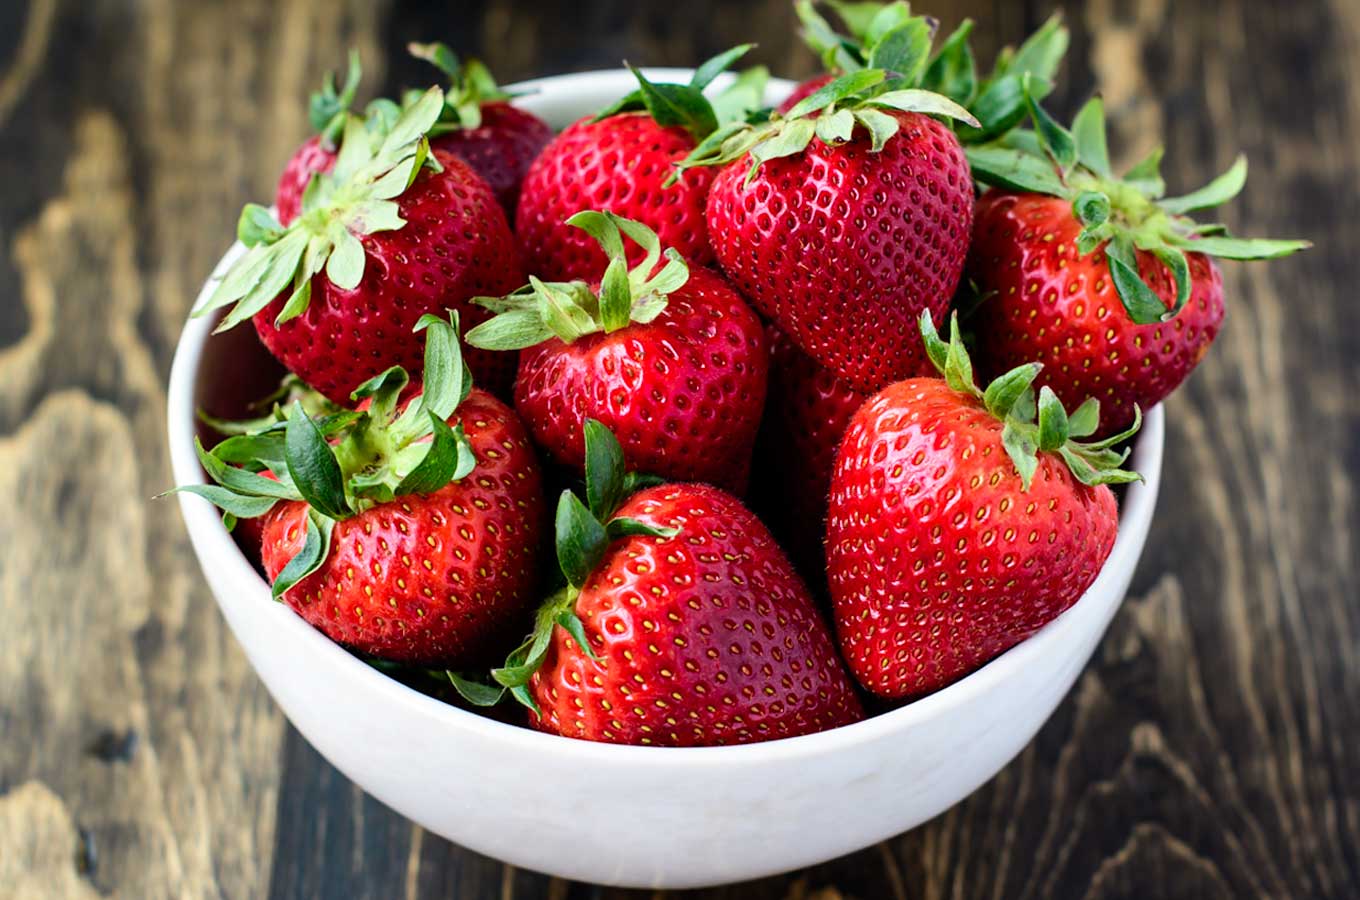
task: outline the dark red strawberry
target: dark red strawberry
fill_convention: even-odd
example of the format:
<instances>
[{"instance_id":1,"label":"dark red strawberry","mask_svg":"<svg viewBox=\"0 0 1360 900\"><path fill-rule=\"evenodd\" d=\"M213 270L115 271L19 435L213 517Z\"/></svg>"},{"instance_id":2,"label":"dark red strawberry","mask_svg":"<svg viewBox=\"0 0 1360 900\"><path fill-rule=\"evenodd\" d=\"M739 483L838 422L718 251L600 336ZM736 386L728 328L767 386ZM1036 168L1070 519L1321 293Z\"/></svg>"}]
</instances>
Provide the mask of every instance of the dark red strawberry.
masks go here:
<instances>
[{"instance_id":1,"label":"dark red strawberry","mask_svg":"<svg viewBox=\"0 0 1360 900\"><path fill-rule=\"evenodd\" d=\"M854 417L841 446L833 476L827 534L828 572L841 651L853 674L871 693L890 698L915 697L944 687L1030 635L1072 605L1093 582L1113 546L1118 523L1116 502L1108 485L1138 478L1119 468L1126 456L1109 449L1112 442L1085 444L1075 441L1096 431L1100 404L1090 400L1069 417L1051 390L1040 390L1037 405L1031 385L1040 368L1036 363L1018 367L979 391L954 320L946 346L923 313L922 326L929 354L944 378L916 378L893 384L872 397Z\"/></svg>"},{"instance_id":2,"label":"dark red strawberry","mask_svg":"<svg viewBox=\"0 0 1360 900\"><path fill-rule=\"evenodd\" d=\"M303 214L285 229L263 208L249 205L241 217L240 238L251 249L234 265L198 314L235 304L218 328L229 328L251 317L263 343L285 366L330 399L343 404L358 385L394 364L417 372L421 361L420 342L411 329L424 313L453 309L473 325L489 316L471 297L505 293L524 281L520 258L503 213L485 183L457 157L428 149L425 134L443 107L442 94L433 88L401 115L381 142L370 140L361 122L351 116L335 169L318 177L304 202ZM493 390L507 384L516 364L513 355L473 352L468 359L475 374Z\"/></svg>"},{"instance_id":3,"label":"dark red strawberry","mask_svg":"<svg viewBox=\"0 0 1360 900\"><path fill-rule=\"evenodd\" d=\"M724 68L750 48L748 44L716 57L699 68L689 85L653 84L635 68L640 88L594 117L582 118L559 134L534 161L525 179L515 220L516 229L532 271L546 280L600 279L609 260L589 237L565 222L580 210L602 210L641 222L658 233L666 246L677 249L685 259L699 266L713 263L704 214L705 202L714 173L701 170L688 173L682 182L670 183L676 165L728 120L744 116L746 103L710 102L701 92ZM751 79L742 79L734 96L746 100L763 95L763 78L755 90ZM629 257L634 264L641 259L640 250Z\"/></svg>"},{"instance_id":4,"label":"dark red strawberry","mask_svg":"<svg viewBox=\"0 0 1360 900\"><path fill-rule=\"evenodd\" d=\"M587 740L666 746L737 744L796 736L852 723L863 717L861 706L806 589L762 524L734 497L707 485L671 484L647 488L624 500L631 488L622 473L622 452L601 424L590 421L586 437L592 464L587 474L589 508L569 491L563 494L557 512L558 556L567 585L540 608L535 633L494 676L532 709L530 723L544 731Z\"/></svg>"},{"instance_id":5,"label":"dark red strawberry","mask_svg":"<svg viewBox=\"0 0 1360 900\"><path fill-rule=\"evenodd\" d=\"M540 118L509 103L513 95L501 89L484 64L476 59L460 60L445 44L409 44L411 54L432 63L449 77L450 82L445 91L445 107L438 122L430 131L431 145L436 149L454 153L467 162L490 186L509 219L514 217L521 184L530 165L553 136L552 128Z\"/></svg>"},{"instance_id":6,"label":"dark red strawberry","mask_svg":"<svg viewBox=\"0 0 1360 900\"><path fill-rule=\"evenodd\" d=\"M1166 199L1158 168L1160 150L1121 179L1112 174L1106 148L1102 107L1098 97L1083 107L1069 133L1031 100L1035 132L1016 132L1007 144L969 149L975 177L997 187L980 199L968 274L983 298L970 322L988 373L998 373L1029 359L1046 365L1037 383L1050 388L1068 406L1093 396L1101 401L1105 431L1121 430L1133 420L1136 407L1146 408L1161 401L1183 381L1203 357L1219 328L1224 312L1222 280L1212 258L1257 259L1281 257L1309 245L1303 241L1237 240L1221 226L1199 226L1185 214L1224 203L1242 189L1247 171L1244 158L1207 187L1184 197Z\"/></svg>"},{"instance_id":7,"label":"dark red strawberry","mask_svg":"<svg viewBox=\"0 0 1360 900\"><path fill-rule=\"evenodd\" d=\"M544 512L539 465L524 430L508 406L473 388L458 351L457 325L428 316L419 324L429 332L424 390L406 405L398 400L407 384L406 371L394 366L359 389L367 409L314 420L296 404L285 421L258 433L237 436L200 458L217 485L192 488L237 517L263 517L263 567L276 595L331 639L367 655L396 662L442 667L484 665L497 652L495 639L513 632L538 586L537 559ZM262 474L227 463L249 447Z\"/></svg>"},{"instance_id":8,"label":"dark red strawberry","mask_svg":"<svg viewBox=\"0 0 1360 900\"><path fill-rule=\"evenodd\" d=\"M764 503L759 509L808 581L816 586L825 580L824 540L827 504L831 475L840 441L853 415L870 395L855 390L801 352L791 340L772 325L767 327L770 347L769 391L753 466L764 481Z\"/></svg>"},{"instance_id":9,"label":"dark red strawberry","mask_svg":"<svg viewBox=\"0 0 1360 900\"><path fill-rule=\"evenodd\" d=\"M925 370L925 359L911 331L921 311L940 313L948 306L962 271L972 224L973 187L961 146L951 129L926 113L957 116L975 122L965 110L943 96L907 87L914 78L888 80L884 70L866 69L833 81L794 107L787 116L695 151L686 165L707 165L739 160L721 171L709 194L707 214L711 242L723 268L736 286L807 354L858 390L872 391L893 380Z\"/></svg>"},{"instance_id":10,"label":"dark red strawberry","mask_svg":"<svg viewBox=\"0 0 1360 900\"><path fill-rule=\"evenodd\" d=\"M766 343L759 318L721 277L685 263L673 249L666 250L667 263L657 271L662 255L659 237L643 225L607 213L587 212L571 217L568 225L598 241L611 261L601 284L534 282L512 296L484 303L500 315L468 333L468 343L491 350L522 350L515 388L515 404L540 446L565 465L581 471L586 463L581 430L586 418L599 419L618 435L636 468L670 479L704 481L741 493L745 490L753 447L765 399L768 361ZM629 272L625 261L623 234L643 248L644 258Z\"/></svg>"}]
</instances>

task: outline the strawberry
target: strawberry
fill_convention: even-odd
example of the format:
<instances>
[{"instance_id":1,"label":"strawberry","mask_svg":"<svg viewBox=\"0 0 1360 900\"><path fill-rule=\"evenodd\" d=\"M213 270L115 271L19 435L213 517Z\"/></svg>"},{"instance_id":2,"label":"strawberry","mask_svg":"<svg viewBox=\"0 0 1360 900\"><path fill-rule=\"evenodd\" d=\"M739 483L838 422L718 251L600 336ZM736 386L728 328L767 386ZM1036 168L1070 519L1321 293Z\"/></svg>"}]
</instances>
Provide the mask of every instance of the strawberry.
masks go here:
<instances>
[{"instance_id":1,"label":"strawberry","mask_svg":"<svg viewBox=\"0 0 1360 900\"><path fill-rule=\"evenodd\" d=\"M524 280L519 255L504 215L485 183L458 158L437 150L431 153L425 136L444 106L441 92L434 87L403 112L380 142L352 115L346 121L346 134L334 170L314 179L304 198L302 215L285 228L260 206L247 205L238 230L248 249L196 314L235 304L219 327L221 331L251 317L262 342L285 366L331 400L341 403L362 383L395 364L416 372L421 362L420 343L412 328L424 313L454 309L473 325L488 317L486 311L468 301L475 295L507 292ZM474 373L493 388L509 383L515 362L512 355L472 353L469 361Z\"/></svg>"},{"instance_id":2,"label":"strawberry","mask_svg":"<svg viewBox=\"0 0 1360 900\"><path fill-rule=\"evenodd\" d=\"M586 422L588 506L570 491L563 492L557 510L557 553L566 584L540 608L534 633L493 676L531 709L530 723L540 730L586 740L669 746L736 744L801 735L856 722L864 713L808 592L762 524L732 496L707 485L669 484L650 487L628 496L637 481L622 474L622 450L600 422Z\"/></svg>"},{"instance_id":3,"label":"strawberry","mask_svg":"<svg viewBox=\"0 0 1360 900\"><path fill-rule=\"evenodd\" d=\"M416 327L428 331L423 391L403 406L399 399L409 380L405 370L395 366L361 386L353 396L367 408L313 420L297 402L284 421L257 432L233 436L209 453L199 447L200 460L217 485L187 487L221 506L230 517L263 517L262 558L274 594L328 637L365 655L402 663L446 667L473 665L485 660L496 639L515 627L537 588L537 554L544 515L541 475L527 435L509 407L475 388L458 352L457 324L426 315Z\"/></svg>"},{"instance_id":4,"label":"strawberry","mask_svg":"<svg viewBox=\"0 0 1360 900\"><path fill-rule=\"evenodd\" d=\"M765 477L764 505L758 509L780 537L800 571L811 583L825 582L825 560L823 546L828 495L835 458L842 437L856 411L868 398L810 359L774 326L767 327L770 350L769 393L756 451L755 469Z\"/></svg>"},{"instance_id":5,"label":"strawberry","mask_svg":"<svg viewBox=\"0 0 1360 900\"><path fill-rule=\"evenodd\" d=\"M412 54L433 64L451 79L445 94L445 107L438 122L430 131L431 147L458 155L491 186L508 218L513 218L522 182L532 162L553 137L552 128L537 116L513 106L508 102L514 95L501 89L483 63L475 59L460 60L448 47L439 43L413 44L407 47Z\"/></svg>"},{"instance_id":6,"label":"strawberry","mask_svg":"<svg viewBox=\"0 0 1360 900\"><path fill-rule=\"evenodd\" d=\"M969 112L947 97L917 88L926 67L933 25L918 16L904 24L902 37L874 60L885 68L867 68L839 77L764 124L732 124L712 134L683 162L682 169L739 162L720 171L710 191L706 214L712 244L724 271L738 288L809 356L857 389L867 391L923 369L925 361L918 342L910 338L912 324L923 309L938 313L948 305L962 270L972 223L973 187L961 146L951 129L930 115L950 116L978 125Z\"/></svg>"},{"instance_id":7,"label":"strawberry","mask_svg":"<svg viewBox=\"0 0 1360 900\"><path fill-rule=\"evenodd\" d=\"M747 108L758 105L764 91L764 71L756 69L738 79L732 89L710 102L702 92L718 74L751 47L746 44L718 56L699 67L688 85L653 84L638 69L632 69L641 87L595 116L582 118L561 132L534 161L525 179L516 216L516 230L535 273L546 280L599 279L609 261L587 236L565 224L579 210L604 210L642 223L658 233L666 246L676 248L685 259L699 266L713 263L704 216L705 202L714 174L706 171L694 172L681 183L668 184L674 165L694 150L696 143L717 130L721 122L744 114ZM640 261L638 252L629 261Z\"/></svg>"},{"instance_id":8,"label":"strawberry","mask_svg":"<svg viewBox=\"0 0 1360 900\"><path fill-rule=\"evenodd\" d=\"M965 19L932 56L921 77L921 87L940 93L973 112L981 122L979 127L955 121L956 134L964 144L985 142L1008 132L1025 117L1022 81L1028 73L1037 92L1048 93L1071 38L1056 13L1017 48L1005 47L998 56L990 73L980 78L969 42L974 23ZM814 0L798 0L794 7L802 27L799 35L821 60L827 72L802 82L777 110L783 115L807 96L839 76L869 68L894 66L901 42L922 39L918 21L911 16L909 4L900 0L893 2L828 3L841 19L848 34L839 33L820 13ZM925 19L931 35L937 25L933 19Z\"/></svg>"},{"instance_id":9,"label":"strawberry","mask_svg":"<svg viewBox=\"0 0 1360 900\"><path fill-rule=\"evenodd\" d=\"M839 451L832 480L827 531L828 573L841 651L855 677L872 693L889 698L915 697L942 688L1033 633L1073 604L1094 580L1113 546L1118 523L1116 502L1109 484L1133 481L1139 476L1119 468L1126 456L1109 448L1130 436L1133 429L1097 444L1076 441L1097 431L1099 402L1088 400L1069 417L1051 390L1040 389L1036 403L1032 385L1041 368L1038 364L1020 365L979 391L954 317L948 345L938 337L927 313L920 320L928 355L944 378L913 378L888 386L870 399L853 418Z\"/></svg>"},{"instance_id":10,"label":"strawberry","mask_svg":"<svg viewBox=\"0 0 1360 900\"><path fill-rule=\"evenodd\" d=\"M988 371L994 374L1033 358L1046 364L1038 382L1069 406L1091 396L1101 399L1106 432L1124 428L1133 420L1136 408L1154 405L1176 388L1202 359L1220 327L1224 312L1222 281L1213 258L1272 259L1309 246L1305 241L1237 240L1220 225L1198 225L1185 214L1227 202L1244 186L1245 158L1205 188L1183 197L1167 198L1158 169L1160 149L1120 179L1111 173L1100 98L1093 99L1080 111L1070 132L1055 122L1030 95L1028 102L1035 131L1015 133L1004 142L968 150L974 174L981 182L997 186L980 199L968 272L983 299L970 321Z\"/></svg>"},{"instance_id":11,"label":"strawberry","mask_svg":"<svg viewBox=\"0 0 1360 900\"><path fill-rule=\"evenodd\" d=\"M493 351L522 349L515 387L515 405L541 447L566 466L582 472L586 458L581 431L586 418L598 419L620 436L631 459L642 470L670 479L711 482L739 493L745 490L752 450L766 394L768 356L762 325L737 292L719 276L687 264L674 249L667 249L665 266L657 270L662 254L660 238L645 225L607 213L580 212L567 224L598 241L610 262L601 283L537 281L507 297L481 300L499 315L467 333L468 343ZM623 240L625 234L643 250L643 259L629 272Z\"/></svg>"},{"instance_id":12,"label":"strawberry","mask_svg":"<svg viewBox=\"0 0 1360 900\"><path fill-rule=\"evenodd\" d=\"M552 128L536 116L509 104L513 95L500 89L486 66L475 58L462 61L444 44L409 44L410 53L433 64L450 78L443 110L429 134L431 147L459 156L490 186L508 218L514 215L520 185L531 161L553 136ZM314 174L329 172L334 167L345 118L358 87L361 71L357 54L351 53L346 84L338 91L330 75L321 90L312 96L308 114L316 134L307 140L291 158L279 180L275 203L280 223L290 224L300 211L303 193ZM366 112L365 124L369 133L380 140L402 111L392 100L373 100ZM423 92L408 92L407 103L417 101Z\"/></svg>"}]
</instances>

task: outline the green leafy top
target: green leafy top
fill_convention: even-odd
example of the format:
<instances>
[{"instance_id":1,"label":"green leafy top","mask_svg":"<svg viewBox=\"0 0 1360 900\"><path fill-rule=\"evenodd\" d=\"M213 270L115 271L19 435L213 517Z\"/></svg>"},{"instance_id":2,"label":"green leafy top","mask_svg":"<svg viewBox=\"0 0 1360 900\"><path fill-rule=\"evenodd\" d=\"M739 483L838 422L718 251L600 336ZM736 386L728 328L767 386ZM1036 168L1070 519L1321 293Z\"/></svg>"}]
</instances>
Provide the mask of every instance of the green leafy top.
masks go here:
<instances>
[{"instance_id":1,"label":"green leafy top","mask_svg":"<svg viewBox=\"0 0 1360 900\"><path fill-rule=\"evenodd\" d=\"M597 291L583 281L545 283L531 276L530 283L506 297L475 297L475 301L497 315L467 332L466 339L470 345L489 350L514 350L531 347L556 336L566 344L592 333L618 331L633 323L651 323L666 307L670 293L684 285L689 277L688 265L673 248L664 250L665 265L656 270L664 254L657 234L643 224L607 212L585 211L573 215L566 222L589 233L600 245L610 261ZM644 259L629 270L623 240L625 235L646 250Z\"/></svg>"},{"instance_id":2,"label":"green leafy top","mask_svg":"<svg viewBox=\"0 0 1360 900\"><path fill-rule=\"evenodd\" d=\"M1132 321L1144 325L1173 318L1190 296L1192 286L1186 252L1243 260L1280 258L1312 245L1305 240L1242 239L1231 236L1223 224L1198 224L1186 214L1221 205L1236 196L1245 184L1248 163L1240 156L1228 171L1200 189L1181 197L1165 198L1165 184L1160 173L1161 147L1120 177L1113 174L1107 147L1103 102L1097 95L1077 113L1070 130L1057 123L1037 100L1032 79L1025 78L1026 105L1034 130L1017 130L995 143L966 149L975 180L988 185L1060 197L1071 202L1074 215L1083 226L1076 245L1083 257L1103 247L1113 284ZM1177 296L1170 310L1140 276L1135 250L1151 251L1169 270L1177 285Z\"/></svg>"},{"instance_id":3,"label":"green leafy top","mask_svg":"<svg viewBox=\"0 0 1360 900\"><path fill-rule=\"evenodd\" d=\"M471 390L472 381L459 347L457 316L452 314L449 320L426 314L415 327L426 332L422 394L401 410L399 400L410 379L402 367L392 367L359 386L352 395L355 401L369 400L368 409L309 417L300 400L255 428L239 429L210 452L197 443L198 458L214 485L188 485L177 489L202 496L222 509L228 527L238 519L264 515L281 499L308 503L308 534L302 550L273 583L275 598L324 563L334 523L405 495L431 493L470 474L476 462L461 425L450 427L447 421Z\"/></svg>"},{"instance_id":4,"label":"green leafy top","mask_svg":"<svg viewBox=\"0 0 1360 900\"><path fill-rule=\"evenodd\" d=\"M430 131L431 138L461 129L476 129L482 124L482 104L506 101L518 95L501 89L483 62L474 58L461 59L449 47L441 43L435 42L426 44L410 43L407 48L411 54L434 65L450 79L444 95L444 107L435 126Z\"/></svg>"},{"instance_id":5,"label":"green leafy top","mask_svg":"<svg viewBox=\"0 0 1360 900\"><path fill-rule=\"evenodd\" d=\"M851 140L857 128L862 128L871 138L871 152L878 152L900 127L898 119L884 110L916 112L956 119L978 128L982 124L955 100L921 86L927 72L935 26L934 20L908 14L877 41L865 67L857 67L815 90L782 115L775 114L766 121L736 121L722 126L708 134L678 166L672 180L688 167L722 165L749 154L748 184L764 161L801 153L814 138L832 146ZM884 13L905 10L905 4L892 4Z\"/></svg>"},{"instance_id":6,"label":"green leafy top","mask_svg":"<svg viewBox=\"0 0 1360 900\"><path fill-rule=\"evenodd\" d=\"M612 541L631 536L674 537L676 529L657 527L632 518L615 516L615 512L629 496L644 487L660 483L660 479L626 471L622 448L607 427L594 419L586 419L583 428L585 451L586 501L570 489L562 492L556 511L556 554L560 571L560 585L537 611L533 633L509 655L504 666L490 672L500 691L475 684L468 690L466 680L452 679L461 694L471 702L484 706L497 702L507 688L519 702L539 712L526 686L545 658L556 626L562 626L588 656L596 659L575 608L580 591L593 571L600 565Z\"/></svg>"},{"instance_id":7,"label":"green leafy top","mask_svg":"<svg viewBox=\"0 0 1360 900\"><path fill-rule=\"evenodd\" d=\"M309 123L326 147L334 148L343 131L346 118L354 101L362 75L361 63L357 50L350 49L346 76L343 86L337 89L334 73L328 73L321 89L310 96L308 109Z\"/></svg>"},{"instance_id":8,"label":"green leafy top","mask_svg":"<svg viewBox=\"0 0 1360 900\"><path fill-rule=\"evenodd\" d=\"M962 143L976 143L994 139L1016 126L1026 115L1021 81L1026 74L1032 75L1039 95L1047 95L1069 43L1069 34L1057 13L1017 48L1003 48L990 74L981 78L968 40L975 23L966 19L945 41L927 63L918 86L943 95L972 112L980 124L976 126L960 121L953 124ZM871 68L895 69L904 48L920 43L921 33L906 2L829 2L850 33L840 35L818 11L813 0L801 0L796 5L805 42L819 55L829 73L844 74ZM925 20L934 30L933 19Z\"/></svg>"},{"instance_id":9,"label":"green leafy top","mask_svg":"<svg viewBox=\"0 0 1360 900\"><path fill-rule=\"evenodd\" d=\"M715 78L753 48L754 44L742 44L712 57L697 68L687 84L653 83L636 67L627 65L639 83L639 87L604 109L595 118L595 122L622 112L646 111L660 126L682 126L699 142L727 123L744 121L762 106L769 71L762 67L754 67L741 72L730 85L712 99L703 93Z\"/></svg>"},{"instance_id":10,"label":"green leafy top","mask_svg":"<svg viewBox=\"0 0 1360 900\"><path fill-rule=\"evenodd\" d=\"M1141 480L1141 475L1121 468L1130 451L1118 451L1113 448L1136 433L1141 424L1141 412L1135 407L1135 420L1128 430L1098 442L1079 442L1097 431L1099 420L1099 401L1090 397L1069 416L1061 402L1047 386L1041 388L1036 399L1033 383L1043 366L1038 363L1023 364L996 378L982 391L975 384L971 361L959 331L957 314L951 316L949 342L940 339L928 310L919 319L927 354L950 388L983 403L986 409L1003 424L1002 444L1021 476L1023 490L1028 490L1038 465L1038 452L1056 452L1080 482L1087 485L1125 483Z\"/></svg>"},{"instance_id":11,"label":"green leafy top","mask_svg":"<svg viewBox=\"0 0 1360 900\"><path fill-rule=\"evenodd\" d=\"M441 167L430 153L427 134L443 108L443 94L433 87L397 116L389 128L375 134L355 115L346 116L342 146L332 172L314 175L303 195L300 215L286 228L263 205L247 204L238 222L238 237L250 249L231 267L210 297L193 312L195 316L235 304L217 328L224 331L257 314L291 285L292 290L274 322L278 326L304 312L310 302L312 278L324 270L331 283L341 290L351 290L362 281L366 255L360 238L377 232L400 229L405 225L395 200L409 188L424 167L439 172Z\"/></svg>"}]
</instances>

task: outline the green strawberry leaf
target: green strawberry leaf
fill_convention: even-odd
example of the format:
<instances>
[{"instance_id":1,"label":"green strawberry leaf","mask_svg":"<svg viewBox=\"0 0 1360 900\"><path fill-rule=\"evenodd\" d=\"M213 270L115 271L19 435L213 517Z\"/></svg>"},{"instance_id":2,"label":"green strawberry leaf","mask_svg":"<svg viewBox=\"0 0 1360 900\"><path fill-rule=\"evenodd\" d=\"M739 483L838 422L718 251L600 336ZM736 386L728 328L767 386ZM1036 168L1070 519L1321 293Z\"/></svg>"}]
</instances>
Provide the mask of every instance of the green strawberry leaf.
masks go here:
<instances>
[{"instance_id":1,"label":"green strawberry leaf","mask_svg":"<svg viewBox=\"0 0 1360 900\"><path fill-rule=\"evenodd\" d=\"M672 538L678 534L680 530L673 528L653 525L631 517L617 517L610 520L606 526L606 533L610 541L628 537L640 536L645 537Z\"/></svg>"},{"instance_id":2,"label":"green strawberry leaf","mask_svg":"<svg viewBox=\"0 0 1360 900\"><path fill-rule=\"evenodd\" d=\"M1003 447L1020 475L1023 490L1028 492L1038 465L1037 455L1038 447L1030 433L1030 429L1021 428L1013 421L1007 420L1003 427L1002 434Z\"/></svg>"},{"instance_id":3,"label":"green strawberry leaf","mask_svg":"<svg viewBox=\"0 0 1360 900\"><path fill-rule=\"evenodd\" d=\"M561 495L556 514L556 553L562 572L571 586L579 589L603 557L609 542L604 527L578 498L568 489Z\"/></svg>"},{"instance_id":4,"label":"green strawberry leaf","mask_svg":"<svg viewBox=\"0 0 1360 900\"><path fill-rule=\"evenodd\" d=\"M332 449L313 421L306 416L299 402L287 422L285 448L288 471L302 498L314 509L330 519L340 520L352 516L353 512L345 495L343 478L339 464Z\"/></svg>"},{"instance_id":5,"label":"green strawberry leaf","mask_svg":"<svg viewBox=\"0 0 1360 900\"><path fill-rule=\"evenodd\" d=\"M1244 188L1248 169L1246 157L1240 154L1232 166L1224 173L1199 190L1180 197L1164 199L1159 202L1159 206L1167 212L1178 215L1222 205L1236 197Z\"/></svg>"},{"instance_id":6,"label":"green strawberry leaf","mask_svg":"<svg viewBox=\"0 0 1360 900\"><path fill-rule=\"evenodd\" d=\"M1040 363L1028 363L1016 367L991 382L984 391L983 399L985 407L998 419L1005 420L1012 412L1021 396L1031 389L1032 384L1042 368Z\"/></svg>"},{"instance_id":7,"label":"green strawberry leaf","mask_svg":"<svg viewBox=\"0 0 1360 900\"><path fill-rule=\"evenodd\" d=\"M1191 239L1181 239L1173 241L1176 246L1186 250L1220 258L1247 261L1277 259L1311 247L1312 243L1308 241L1296 240L1248 239L1231 237L1203 237Z\"/></svg>"},{"instance_id":8,"label":"green strawberry leaf","mask_svg":"<svg viewBox=\"0 0 1360 900\"><path fill-rule=\"evenodd\" d=\"M1069 434L1069 426L1067 414L1061 402L1050 388L1046 385L1040 388L1038 399L1038 434L1037 441L1039 449L1046 452L1057 450L1068 442Z\"/></svg>"},{"instance_id":9,"label":"green strawberry leaf","mask_svg":"<svg viewBox=\"0 0 1360 900\"><path fill-rule=\"evenodd\" d=\"M921 80L921 87L941 94L966 107L974 100L977 90L977 75L976 64L968 40L974 25L972 20L966 18L946 40L938 53L926 69Z\"/></svg>"},{"instance_id":10,"label":"green strawberry leaf","mask_svg":"<svg viewBox=\"0 0 1360 900\"><path fill-rule=\"evenodd\" d=\"M885 81L886 73L881 70L861 70L839 77L824 85L800 101L785 114L785 118L791 120L801 118L868 89Z\"/></svg>"},{"instance_id":11,"label":"green strawberry leaf","mask_svg":"<svg viewBox=\"0 0 1360 900\"><path fill-rule=\"evenodd\" d=\"M399 483L394 490L395 497L415 494L431 494L453 482L464 478L473 470L476 460L461 424L452 428L440 417L430 412L429 419L432 427L433 437L423 458Z\"/></svg>"},{"instance_id":12,"label":"green strawberry leaf","mask_svg":"<svg viewBox=\"0 0 1360 900\"><path fill-rule=\"evenodd\" d=\"M1050 164L1022 151L993 145L966 147L965 152L975 179L984 184L1002 187L1013 191L1032 192L1059 197L1066 193L1066 188Z\"/></svg>"},{"instance_id":13,"label":"green strawberry leaf","mask_svg":"<svg viewBox=\"0 0 1360 900\"><path fill-rule=\"evenodd\" d=\"M623 451L619 443L607 426L592 418L586 418L583 427L585 458L585 473L588 507L593 516L599 521L608 520L625 496L624 491L625 468Z\"/></svg>"},{"instance_id":14,"label":"green strawberry leaf","mask_svg":"<svg viewBox=\"0 0 1360 900\"><path fill-rule=\"evenodd\" d=\"M503 686L493 686L471 679L451 670L445 670L444 674L462 699L475 707L485 708L495 706L504 698L507 689Z\"/></svg>"},{"instance_id":15,"label":"green strawberry leaf","mask_svg":"<svg viewBox=\"0 0 1360 900\"><path fill-rule=\"evenodd\" d=\"M594 661L600 659L591 647L584 629L584 625L582 621L573 609L566 609L559 614L556 619L556 624L562 627L573 639L584 654Z\"/></svg>"},{"instance_id":16,"label":"green strawberry leaf","mask_svg":"<svg viewBox=\"0 0 1360 900\"><path fill-rule=\"evenodd\" d=\"M689 86L700 91L704 89L720 74L755 47L755 44L748 43L735 46L714 56L702 63L695 70L690 82Z\"/></svg>"},{"instance_id":17,"label":"green strawberry leaf","mask_svg":"<svg viewBox=\"0 0 1360 900\"><path fill-rule=\"evenodd\" d=\"M1103 178L1109 180L1114 180L1107 145L1105 119L1102 99L1098 96L1090 99L1080 110L1074 120L1072 132L1077 158L1081 164Z\"/></svg>"},{"instance_id":18,"label":"green strawberry leaf","mask_svg":"<svg viewBox=\"0 0 1360 900\"><path fill-rule=\"evenodd\" d=\"M315 572L323 565L328 555L332 538L334 523L332 519L320 514L315 510L308 510L307 527L303 546L278 574L271 588L271 594L275 600L281 599L285 593L299 582Z\"/></svg>"},{"instance_id":19,"label":"green strawberry leaf","mask_svg":"<svg viewBox=\"0 0 1360 900\"><path fill-rule=\"evenodd\" d=\"M1148 286L1139 273L1132 245L1125 238L1118 238L1106 244L1106 255L1112 281L1127 313L1135 324L1143 325L1162 321L1168 314L1167 308L1158 295Z\"/></svg>"},{"instance_id":20,"label":"green strawberry leaf","mask_svg":"<svg viewBox=\"0 0 1360 900\"><path fill-rule=\"evenodd\" d=\"M279 502L278 498L265 496L245 495L219 485L184 485L165 492L162 496L180 492L189 493L202 497L235 518L254 518L266 514Z\"/></svg>"},{"instance_id":21,"label":"green strawberry leaf","mask_svg":"<svg viewBox=\"0 0 1360 900\"><path fill-rule=\"evenodd\" d=\"M884 70L898 74L907 84L915 84L920 78L929 60L934 30L925 18L910 18L880 35L873 45L867 62L869 68Z\"/></svg>"}]
</instances>

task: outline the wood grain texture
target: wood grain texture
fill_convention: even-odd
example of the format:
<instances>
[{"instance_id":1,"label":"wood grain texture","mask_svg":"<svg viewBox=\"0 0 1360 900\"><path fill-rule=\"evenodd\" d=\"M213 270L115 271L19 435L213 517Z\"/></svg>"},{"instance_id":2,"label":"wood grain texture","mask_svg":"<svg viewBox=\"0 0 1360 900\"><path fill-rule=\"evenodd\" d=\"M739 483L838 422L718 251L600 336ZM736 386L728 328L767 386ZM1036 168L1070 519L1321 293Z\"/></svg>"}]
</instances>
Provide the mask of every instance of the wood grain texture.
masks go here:
<instances>
[{"instance_id":1,"label":"wood grain texture","mask_svg":"<svg viewBox=\"0 0 1360 900\"><path fill-rule=\"evenodd\" d=\"M225 245L241 202L269 195L277 169L303 135L305 94L351 45L364 54L370 91L426 78L400 50L409 39L436 37L495 58L505 79L633 62L683 65L754 35L761 60L782 74L804 75L814 62L794 44L786 0L661 2L333 0L15 0L0 7L0 496L0 622L0 898L97 897L619 898L648 895L572 884L513 869L426 834L357 790L287 727L228 634L195 568L174 504L147 500L171 481L162 436L165 374L191 296ZM1360 465L1360 166L1360 8L1351 0L1296 3L1088 0L1067 5L1075 39L1057 106L1072 111L1090 85L1103 91L1126 162L1165 134L1172 189L1194 187L1244 149L1254 164L1248 191L1225 215L1238 231L1313 238L1317 249L1290 262L1227 268L1228 322L1208 360L1171 403L1163 504L1128 601L1077 688L1031 745L988 786L930 824L876 847L804 872L694 895L718 899L1360 897L1360 583L1355 473ZM1045 3L936 3L946 27L971 14L985 55L1040 23Z\"/></svg>"}]
</instances>

